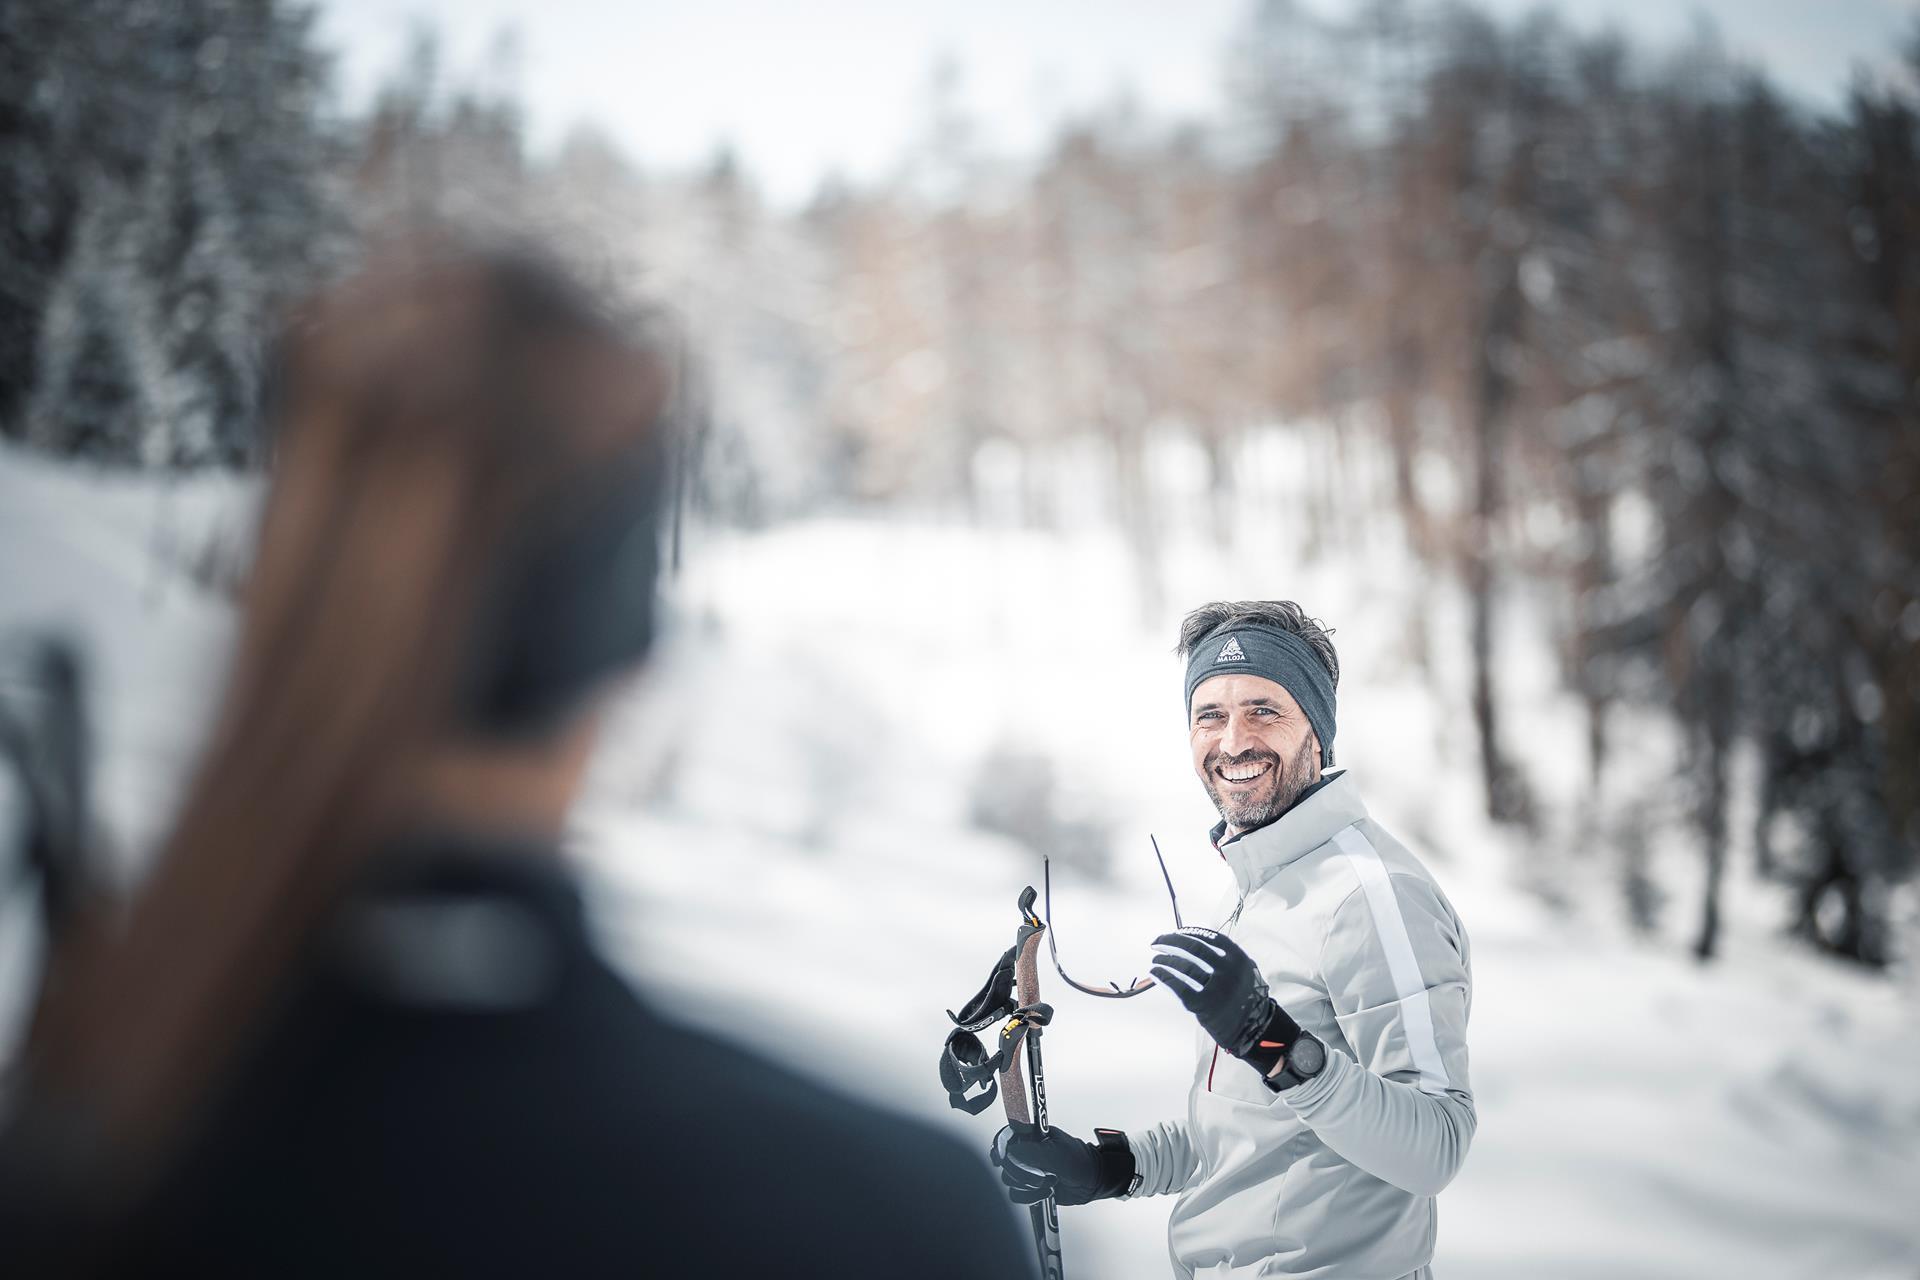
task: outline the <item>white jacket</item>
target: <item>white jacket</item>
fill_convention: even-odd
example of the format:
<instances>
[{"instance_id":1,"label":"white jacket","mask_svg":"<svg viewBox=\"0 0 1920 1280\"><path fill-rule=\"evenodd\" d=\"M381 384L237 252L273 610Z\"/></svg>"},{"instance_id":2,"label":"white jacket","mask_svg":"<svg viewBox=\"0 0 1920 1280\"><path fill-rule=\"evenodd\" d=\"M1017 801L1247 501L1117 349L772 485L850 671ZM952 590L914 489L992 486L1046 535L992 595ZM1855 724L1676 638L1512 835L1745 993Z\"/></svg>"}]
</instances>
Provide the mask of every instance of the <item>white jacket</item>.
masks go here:
<instances>
[{"instance_id":1,"label":"white jacket","mask_svg":"<svg viewBox=\"0 0 1920 1280\"><path fill-rule=\"evenodd\" d=\"M1238 888L1221 925L1259 964L1275 1000L1328 1047L1328 1065L1319 1076L1276 1095L1253 1068L1219 1050L1204 1032L1186 1117L1127 1134L1141 1179L1136 1195L1179 1194L1168 1228L1169 1251L1178 1277L1313 1276L1327 1280L1398 1280L1430 1262L1436 1238L1435 1197L1460 1168L1476 1127L1465 1038L1472 995L1467 931L1426 868L1367 815L1351 775L1340 772L1272 824L1220 845Z\"/></svg>"}]
</instances>

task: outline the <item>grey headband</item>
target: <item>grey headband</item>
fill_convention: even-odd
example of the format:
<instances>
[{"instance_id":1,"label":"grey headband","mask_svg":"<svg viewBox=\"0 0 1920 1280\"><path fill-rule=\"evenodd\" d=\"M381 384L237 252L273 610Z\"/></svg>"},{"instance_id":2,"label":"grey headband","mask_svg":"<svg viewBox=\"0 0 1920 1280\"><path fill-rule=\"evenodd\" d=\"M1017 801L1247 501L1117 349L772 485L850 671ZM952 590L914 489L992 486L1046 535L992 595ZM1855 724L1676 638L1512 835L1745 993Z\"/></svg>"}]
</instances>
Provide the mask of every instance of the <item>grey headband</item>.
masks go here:
<instances>
[{"instance_id":1,"label":"grey headband","mask_svg":"<svg viewBox=\"0 0 1920 1280\"><path fill-rule=\"evenodd\" d=\"M1278 683L1290 693L1308 719L1321 744L1323 768L1331 765L1335 726L1335 692L1333 680L1317 654L1306 641L1287 631L1259 625L1222 628L1197 643L1188 658L1185 682L1186 706L1190 716L1194 691L1204 681L1218 675L1242 673L1262 677Z\"/></svg>"}]
</instances>

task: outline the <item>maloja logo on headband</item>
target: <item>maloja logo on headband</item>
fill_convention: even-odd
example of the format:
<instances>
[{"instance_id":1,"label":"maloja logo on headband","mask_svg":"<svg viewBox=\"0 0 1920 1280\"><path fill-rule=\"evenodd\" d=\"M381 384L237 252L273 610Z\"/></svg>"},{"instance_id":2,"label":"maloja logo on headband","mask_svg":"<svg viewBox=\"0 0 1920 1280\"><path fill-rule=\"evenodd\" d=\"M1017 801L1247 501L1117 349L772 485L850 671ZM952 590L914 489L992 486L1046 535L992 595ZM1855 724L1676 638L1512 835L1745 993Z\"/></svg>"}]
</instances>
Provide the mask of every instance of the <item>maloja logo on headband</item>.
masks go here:
<instances>
[{"instance_id":1,"label":"maloja logo on headband","mask_svg":"<svg viewBox=\"0 0 1920 1280\"><path fill-rule=\"evenodd\" d=\"M1247 661L1246 656L1240 645L1236 636L1230 635L1214 660L1216 664L1233 661Z\"/></svg>"}]
</instances>

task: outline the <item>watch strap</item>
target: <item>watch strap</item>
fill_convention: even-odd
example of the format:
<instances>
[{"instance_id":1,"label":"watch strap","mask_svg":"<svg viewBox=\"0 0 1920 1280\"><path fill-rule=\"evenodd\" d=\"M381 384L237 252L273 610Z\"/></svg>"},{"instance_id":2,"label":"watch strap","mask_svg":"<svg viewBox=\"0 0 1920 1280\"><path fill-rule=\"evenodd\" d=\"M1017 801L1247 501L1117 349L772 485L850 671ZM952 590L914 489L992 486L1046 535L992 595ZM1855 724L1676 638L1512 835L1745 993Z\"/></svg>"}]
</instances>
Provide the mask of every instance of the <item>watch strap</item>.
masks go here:
<instances>
[{"instance_id":1,"label":"watch strap","mask_svg":"<svg viewBox=\"0 0 1920 1280\"><path fill-rule=\"evenodd\" d=\"M1097 1151L1099 1187L1094 1198L1123 1198L1135 1193L1142 1180L1129 1144L1123 1132L1115 1129L1095 1128L1095 1144Z\"/></svg>"},{"instance_id":2,"label":"watch strap","mask_svg":"<svg viewBox=\"0 0 1920 1280\"><path fill-rule=\"evenodd\" d=\"M1263 1078L1268 1088L1276 1092L1283 1092L1318 1076L1326 1067L1326 1050L1324 1044L1309 1032L1301 1031L1294 1045L1310 1040L1319 1048L1320 1065L1312 1072L1303 1074L1295 1069L1295 1055L1291 1048L1285 1056L1280 1070Z\"/></svg>"}]
</instances>

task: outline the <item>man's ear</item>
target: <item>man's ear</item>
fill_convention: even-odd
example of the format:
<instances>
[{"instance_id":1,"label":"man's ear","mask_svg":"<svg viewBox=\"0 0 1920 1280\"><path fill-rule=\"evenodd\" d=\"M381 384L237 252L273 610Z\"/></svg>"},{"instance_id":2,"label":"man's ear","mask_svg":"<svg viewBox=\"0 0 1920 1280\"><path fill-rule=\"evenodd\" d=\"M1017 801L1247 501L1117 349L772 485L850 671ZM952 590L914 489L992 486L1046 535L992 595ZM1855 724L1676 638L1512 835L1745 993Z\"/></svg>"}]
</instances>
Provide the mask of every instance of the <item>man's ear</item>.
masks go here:
<instances>
[{"instance_id":1,"label":"man's ear","mask_svg":"<svg viewBox=\"0 0 1920 1280\"><path fill-rule=\"evenodd\" d=\"M1312 771L1311 781L1318 781L1322 775L1322 764L1324 753L1316 732L1310 728L1309 733L1309 746L1311 751Z\"/></svg>"}]
</instances>

